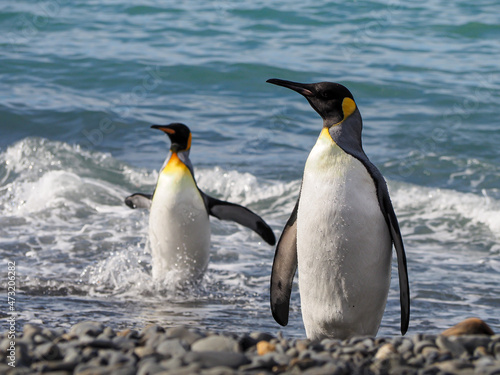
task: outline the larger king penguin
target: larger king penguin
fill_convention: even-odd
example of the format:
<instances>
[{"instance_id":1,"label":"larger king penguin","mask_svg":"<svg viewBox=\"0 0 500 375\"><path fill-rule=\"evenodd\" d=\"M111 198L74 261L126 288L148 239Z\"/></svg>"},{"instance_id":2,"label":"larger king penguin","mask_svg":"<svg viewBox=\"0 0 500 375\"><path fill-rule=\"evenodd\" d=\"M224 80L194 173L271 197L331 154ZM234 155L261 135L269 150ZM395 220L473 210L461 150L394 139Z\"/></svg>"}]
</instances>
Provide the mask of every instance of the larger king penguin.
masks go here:
<instances>
[{"instance_id":1,"label":"larger king penguin","mask_svg":"<svg viewBox=\"0 0 500 375\"><path fill-rule=\"evenodd\" d=\"M252 229L271 245L275 244L274 234L269 226L257 215L243 206L219 200L209 196L199 189L195 181L193 168L189 157L192 135L186 124L174 123L168 125L153 125L152 128L158 129L166 133L171 141L170 152L160 172L155 190L153 195L136 193L126 198L125 203L132 208L150 208L149 225L149 238L152 254L152 271L154 279L161 280L170 272L176 282L196 281L204 272L208 264L210 244L210 233L209 214L222 220L231 220Z\"/></svg>"},{"instance_id":2,"label":"larger king penguin","mask_svg":"<svg viewBox=\"0 0 500 375\"><path fill-rule=\"evenodd\" d=\"M306 161L299 198L277 245L271 276L271 305L274 318L281 325L287 325L291 291L294 275L298 267L302 314L307 336L311 339L334 338L343 339L355 336L369 335L374 336L378 331L387 300L391 274L392 243L396 250L398 262L401 311L401 332L405 335L409 322L409 288L405 253L397 219L392 206L385 181L378 169L371 163L363 150L361 141L362 119L352 95L347 88L337 83L325 82L305 84L270 78L267 82L294 90L304 96L312 107L323 118L323 128L316 143Z\"/></svg>"}]
</instances>

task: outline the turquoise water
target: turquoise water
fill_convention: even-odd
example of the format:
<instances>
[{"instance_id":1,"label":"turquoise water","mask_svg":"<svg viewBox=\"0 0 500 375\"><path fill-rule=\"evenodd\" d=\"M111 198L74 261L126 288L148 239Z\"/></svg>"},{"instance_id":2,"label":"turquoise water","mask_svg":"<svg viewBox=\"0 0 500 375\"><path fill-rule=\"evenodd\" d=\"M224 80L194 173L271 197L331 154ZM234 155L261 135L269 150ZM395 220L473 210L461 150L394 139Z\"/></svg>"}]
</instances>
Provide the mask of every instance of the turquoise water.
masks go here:
<instances>
[{"instance_id":1,"label":"turquoise water","mask_svg":"<svg viewBox=\"0 0 500 375\"><path fill-rule=\"evenodd\" d=\"M295 203L305 160L321 129L321 120L299 94L264 83L270 77L304 82L333 81L346 85L355 97L364 119L363 149L386 177L407 248L412 304L409 333L436 332L469 316L480 316L499 332L500 210L500 168L498 120L500 96L500 23L498 2L430 1L408 4L401 2L359 1L337 4L321 1L229 2L184 2L175 5L157 1L75 1L51 0L34 4L23 0L0 7L0 252L5 275L8 261L17 262L18 323L33 322L50 326L67 326L84 319L100 320L117 327L141 327L150 322L166 325L181 324L233 331L265 330L295 337L304 336L298 292L294 289L289 326L282 329L273 321L268 304L268 284L274 249L259 241L256 235L234 224L212 220L212 257L202 287L180 293L153 285L147 239L147 212L128 210L122 198L135 191L151 191L168 148L168 138L148 126L154 123L185 122L193 131L192 159L200 187L211 195L245 205L262 215L279 235ZM399 334L399 308L396 269L380 334Z\"/></svg>"}]
</instances>

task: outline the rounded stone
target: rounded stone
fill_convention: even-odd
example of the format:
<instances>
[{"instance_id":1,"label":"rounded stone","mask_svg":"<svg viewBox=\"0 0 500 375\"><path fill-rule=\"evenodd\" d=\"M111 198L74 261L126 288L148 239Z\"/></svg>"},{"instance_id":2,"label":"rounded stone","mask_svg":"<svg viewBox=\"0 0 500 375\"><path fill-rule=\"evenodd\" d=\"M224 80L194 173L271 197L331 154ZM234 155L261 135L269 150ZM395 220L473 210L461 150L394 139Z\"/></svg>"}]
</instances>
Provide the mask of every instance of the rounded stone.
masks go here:
<instances>
[{"instance_id":1,"label":"rounded stone","mask_svg":"<svg viewBox=\"0 0 500 375\"><path fill-rule=\"evenodd\" d=\"M395 355L396 354L396 350L393 344L391 343L386 343L379 348L374 357L377 360L384 360L389 358Z\"/></svg>"},{"instance_id":2,"label":"rounded stone","mask_svg":"<svg viewBox=\"0 0 500 375\"><path fill-rule=\"evenodd\" d=\"M458 357L463 353L466 351L464 346L459 342L457 341L455 337L450 337L442 336L442 335L437 337L436 342L437 347L443 351L447 351L451 353L454 357Z\"/></svg>"},{"instance_id":3,"label":"rounded stone","mask_svg":"<svg viewBox=\"0 0 500 375\"><path fill-rule=\"evenodd\" d=\"M222 366L232 368L237 368L248 363L249 361L246 356L240 353L232 352L228 352L222 353L219 351L202 351L198 352L189 352L185 355L183 359L185 363L198 363L203 368L209 368L213 367Z\"/></svg>"},{"instance_id":4,"label":"rounded stone","mask_svg":"<svg viewBox=\"0 0 500 375\"><path fill-rule=\"evenodd\" d=\"M156 350L157 353L162 355L174 357L179 357L183 355L187 352L187 348L181 343L179 339L170 339L160 343L157 347Z\"/></svg>"},{"instance_id":5,"label":"rounded stone","mask_svg":"<svg viewBox=\"0 0 500 375\"><path fill-rule=\"evenodd\" d=\"M235 352L239 351L239 346L237 341L231 338L217 335L213 335L199 340L193 343L191 347L192 351L195 352L220 351L218 352Z\"/></svg>"},{"instance_id":6,"label":"rounded stone","mask_svg":"<svg viewBox=\"0 0 500 375\"><path fill-rule=\"evenodd\" d=\"M49 360L56 360L62 358L61 353L58 346L50 342L43 344L37 346L34 351L35 357L39 359L51 361Z\"/></svg>"},{"instance_id":7,"label":"rounded stone","mask_svg":"<svg viewBox=\"0 0 500 375\"><path fill-rule=\"evenodd\" d=\"M416 343L415 342L414 349L413 349L415 354L420 354L425 347L436 347L434 343L435 342L427 341L429 340L424 340Z\"/></svg>"},{"instance_id":8,"label":"rounded stone","mask_svg":"<svg viewBox=\"0 0 500 375\"><path fill-rule=\"evenodd\" d=\"M76 336L80 337L86 335L96 337L103 332L104 328L103 324L99 322L89 321L86 321L75 324L69 331L70 335Z\"/></svg>"},{"instance_id":9,"label":"rounded stone","mask_svg":"<svg viewBox=\"0 0 500 375\"><path fill-rule=\"evenodd\" d=\"M32 339L35 335L40 333L42 332L42 328L38 326L34 325L28 323L23 326L23 336L22 334L23 339L25 339L32 340Z\"/></svg>"},{"instance_id":10,"label":"rounded stone","mask_svg":"<svg viewBox=\"0 0 500 375\"><path fill-rule=\"evenodd\" d=\"M150 375L158 373L165 371L165 369L157 363L153 361L148 361L139 365L138 368L137 375Z\"/></svg>"},{"instance_id":11,"label":"rounded stone","mask_svg":"<svg viewBox=\"0 0 500 375\"><path fill-rule=\"evenodd\" d=\"M189 345L191 345L198 340L199 340L205 337L204 336L198 333L194 332L190 330L185 327L174 327L166 330L165 336L170 339L179 339L188 344Z\"/></svg>"},{"instance_id":12,"label":"rounded stone","mask_svg":"<svg viewBox=\"0 0 500 375\"><path fill-rule=\"evenodd\" d=\"M412 352L414 347L414 344L412 340L411 339L403 338L401 341L400 345L397 348L397 349L399 353Z\"/></svg>"}]
</instances>

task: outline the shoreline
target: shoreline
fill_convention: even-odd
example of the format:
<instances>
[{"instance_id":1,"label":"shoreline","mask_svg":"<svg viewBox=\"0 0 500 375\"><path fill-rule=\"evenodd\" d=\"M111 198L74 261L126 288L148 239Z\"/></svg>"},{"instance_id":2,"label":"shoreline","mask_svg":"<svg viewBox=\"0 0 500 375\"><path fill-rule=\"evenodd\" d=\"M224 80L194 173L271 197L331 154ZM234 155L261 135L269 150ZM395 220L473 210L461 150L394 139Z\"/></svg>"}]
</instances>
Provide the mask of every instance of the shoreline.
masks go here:
<instances>
[{"instance_id":1,"label":"shoreline","mask_svg":"<svg viewBox=\"0 0 500 375\"><path fill-rule=\"evenodd\" d=\"M85 321L74 325L68 330L60 328L51 329L27 323L15 341L15 367L8 365L10 339L7 331L0 336L0 352L3 359L0 364L0 373L12 374L50 373L55 375L74 374L84 375L97 374L220 374L385 374L389 373L406 374L500 374L500 335L472 335L452 336L417 334L412 336L380 337L357 337L346 340L325 339L319 342L312 342L307 339L290 339L263 332L253 332L246 334L211 331L180 326L165 329L157 325L151 325L139 331L132 329L116 331L99 322Z\"/></svg>"}]
</instances>

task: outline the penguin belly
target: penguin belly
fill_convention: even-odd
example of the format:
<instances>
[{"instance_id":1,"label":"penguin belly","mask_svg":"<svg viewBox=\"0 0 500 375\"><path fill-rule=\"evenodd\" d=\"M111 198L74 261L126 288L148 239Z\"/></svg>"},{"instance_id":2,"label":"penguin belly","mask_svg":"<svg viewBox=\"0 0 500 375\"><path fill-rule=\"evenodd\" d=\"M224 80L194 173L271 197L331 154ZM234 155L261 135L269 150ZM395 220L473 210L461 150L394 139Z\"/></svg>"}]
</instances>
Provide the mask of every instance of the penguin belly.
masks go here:
<instances>
[{"instance_id":1,"label":"penguin belly","mask_svg":"<svg viewBox=\"0 0 500 375\"><path fill-rule=\"evenodd\" d=\"M385 309L391 278L392 242L387 224L379 206L375 185L367 170L361 162L345 152L335 144L326 129L317 142L306 161L297 218L297 256L302 315L307 335L311 339L334 338L343 339L359 335L376 335Z\"/></svg>"},{"instance_id":2,"label":"penguin belly","mask_svg":"<svg viewBox=\"0 0 500 375\"><path fill-rule=\"evenodd\" d=\"M172 279L176 282L194 281L202 276L208 265L210 245L210 227L209 218L202 197L188 168L174 155L160 174L151 207L149 221L149 236L152 255L152 270L153 278L157 280L163 280L167 277Z\"/></svg>"}]
</instances>

